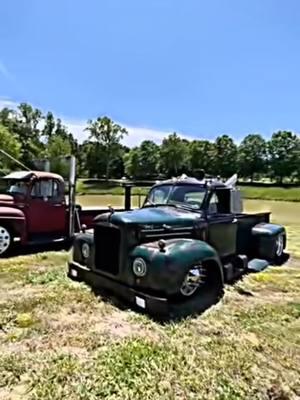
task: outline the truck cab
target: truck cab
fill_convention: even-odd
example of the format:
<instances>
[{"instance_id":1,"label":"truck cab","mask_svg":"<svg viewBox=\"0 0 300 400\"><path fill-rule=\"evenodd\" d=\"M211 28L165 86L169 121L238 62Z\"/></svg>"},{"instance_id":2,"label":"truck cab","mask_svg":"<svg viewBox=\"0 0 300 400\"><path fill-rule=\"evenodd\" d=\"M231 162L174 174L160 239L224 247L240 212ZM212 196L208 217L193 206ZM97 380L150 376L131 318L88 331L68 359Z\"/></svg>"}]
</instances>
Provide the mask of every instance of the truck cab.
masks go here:
<instances>
[{"instance_id":1,"label":"truck cab","mask_svg":"<svg viewBox=\"0 0 300 400\"><path fill-rule=\"evenodd\" d=\"M270 264L275 263L281 258L286 244L286 234L283 226L270 223L270 212L250 214L244 213L240 192L235 186L236 177L224 183L216 179L210 180L200 180L183 176L178 178L158 183L151 188L142 207L138 209L124 212L109 212L96 217L93 233L79 234L74 242L73 256L68 269L68 276L72 279L85 282L94 287L105 287L153 314L167 313L171 309L190 311L203 309L209 300L218 298L225 282L233 280L247 271L258 271Z\"/></svg>"},{"instance_id":2,"label":"truck cab","mask_svg":"<svg viewBox=\"0 0 300 400\"><path fill-rule=\"evenodd\" d=\"M3 178L2 193L0 196L0 254L5 252L11 245L14 237L19 237L23 243L30 241L43 240L48 240L66 235L67 229L67 218L64 181L62 177L56 174L38 171L22 171L11 173Z\"/></svg>"},{"instance_id":3,"label":"truck cab","mask_svg":"<svg viewBox=\"0 0 300 400\"><path fill-rule=\"evenodd\" d=\"M47 244L59 241L72 241L75 235L82 230L92 228L96 216L107 212L108 207L93 207L83 208L76 203L76 180L75 173L76 167L75 158L71 156L70 169L70 175L67 189L63 178L58 174L42 171L23 171L13 172L1 179L0 192L0 257L8 254L16 240L20 241L21 246ZM124 210L130 207L129 187L124 187L126 192Z\"/></svg>"}]
</instances>

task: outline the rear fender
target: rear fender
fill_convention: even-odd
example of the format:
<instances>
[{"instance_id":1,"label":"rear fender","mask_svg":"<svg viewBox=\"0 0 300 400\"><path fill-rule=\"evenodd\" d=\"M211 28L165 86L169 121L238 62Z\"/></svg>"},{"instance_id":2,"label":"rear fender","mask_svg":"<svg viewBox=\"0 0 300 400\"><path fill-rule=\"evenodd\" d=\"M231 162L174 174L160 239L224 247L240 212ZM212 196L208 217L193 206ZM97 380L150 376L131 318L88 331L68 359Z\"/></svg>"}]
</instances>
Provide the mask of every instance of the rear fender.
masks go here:
<instances>
[{"instance_id":1,"label":"rear fender","mask_svg":"<svg viewBox=\"0 0 300 400\"><path fill-rule=\"evenodd\" d=\"M161 250L156 242L147 243L136 246L130 254L131 264L136 257L141 257L146 261L148 273L144 277L139 280L139 285L156 290L161 290L170 294L178 292L178 289L182 283L184 277L189 269L200 262L205 263L211 267L216 266L223 283L224 279L222 265L215 249L203 241L192 239L171 239L165 241L165 248Z\"/></svg>"},{"instance_id":2,"label":"rear fender","mask_svg":"<svg viewBox=\"0 0 300 400\"><path fill-rule=\"evenodd\" d=\"M284 249L286 246L286 232L285 228L281 225L274 224L270 223L262 223L255 225L252 229L252 234L254 245L254 252L257 257L267 260L271 258L274 251L274 246L276 237L281 234L284 236Z\"/></svg>"}]
</instances>

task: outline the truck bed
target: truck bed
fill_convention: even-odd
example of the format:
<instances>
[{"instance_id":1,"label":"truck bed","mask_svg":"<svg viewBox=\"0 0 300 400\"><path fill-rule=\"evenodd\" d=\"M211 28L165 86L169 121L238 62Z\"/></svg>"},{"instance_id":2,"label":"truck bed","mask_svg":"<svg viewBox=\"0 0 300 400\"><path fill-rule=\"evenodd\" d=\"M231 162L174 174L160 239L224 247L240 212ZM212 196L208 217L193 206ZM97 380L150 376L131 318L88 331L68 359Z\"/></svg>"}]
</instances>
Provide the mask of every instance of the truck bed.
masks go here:
<instances>
[{"instance_id":1,"label":"truck bed","mask_svg":"<svg viewBox=\"0 0 300 400\"><path fill-rule=\"evenodd\" d=\"M266 223L270 222L270 212L263 212L259 213L255 213L251 214L246 213L236 214L236 217L238 221L237 236L237 254L247 254L252 251L251 247L253 244L253 240L251 231L254 226L260 223Z\"/></svg>"}]
</instances>

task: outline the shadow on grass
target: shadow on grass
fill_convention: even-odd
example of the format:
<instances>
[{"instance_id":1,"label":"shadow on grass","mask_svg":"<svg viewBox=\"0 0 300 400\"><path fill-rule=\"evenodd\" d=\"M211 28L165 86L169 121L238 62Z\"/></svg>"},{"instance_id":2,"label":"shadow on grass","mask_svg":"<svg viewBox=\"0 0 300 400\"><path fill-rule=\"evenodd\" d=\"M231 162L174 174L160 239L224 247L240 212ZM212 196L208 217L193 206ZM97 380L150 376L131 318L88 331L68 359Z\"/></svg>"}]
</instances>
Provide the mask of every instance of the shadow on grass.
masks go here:
<instances>
[{"instance_id":1,"label":"shadow on grass","mask_svg":"<svg viewBox=\"0 0 300 400\"><path fill-rule=\"evenodd\" d=\"M60 241L62 242L57 242L45 244L38 244L32 245L22 246L18 243L16 243L13 249L6 255L5 256L6 259L10 259L19 256L29 255L33 255L41 253L52 252L52 251L56 252L63 251L69 251L71 247L71 244L66 242Z\"/></svg>"},{"instance_id":2,"label":"shadow on grass","mask_svg":"<svg viewBox=\"0 0 300 400\"><path fill-rule=\"evenodd\" d=\"M207 310L218 303L222 298L224 294L224 289L221 290L218 296L213 295L210 293L205 293L205 300L204 298L200 305L200 302L193 312L189 311L189 307L184 307L183 304L178 304L179 308L175 303L170 304L169 311L160 314L158 309L157 313L146 309L143 309L132 302L120 297L111 291L107 289L101 289L91 288L96 297L101 297L101 301L112 305L116 307L120 310L125 311L131 310L140 315L145 315L149 317L152 321L165 325L172 323L177 322L177 323L187 318L192 317L196 317L202 314Z\"/></svg>"},{"instance_id":3,"label":"shadow on grass","mask_svg":"<svg viewBox=\"0 0 300 400\"><path fill-rule=\"evenodd\" d=\"M146 315L151 319L156 322L163 324L178 322L191 317L196 317L202 314L210 308L220 302L224 295L224 288L220 289L220 291L216 293L210 292L209 290L204 293L202 298L198 297L198 303L194 301L194 307L190 305L186 307L182 304L170 304L169 313L159 314L159 309L157 313L149 310L140 308L135 304L119 296L113 292L107 289L91 288L93 292L96 296L100 296L102 301L113 305L122 310L131 310L137 313L137 314ZM273 267L281 267L289 260L290 256L288 253L284 253L280 261ZM229 283L232 286L240 281L245 276L249 274L260 273L258 272L248 271L233 280ZM251 292L238 287L237 292L241 295L250 297L255 296Z\"/></svg>"}]
</instances>

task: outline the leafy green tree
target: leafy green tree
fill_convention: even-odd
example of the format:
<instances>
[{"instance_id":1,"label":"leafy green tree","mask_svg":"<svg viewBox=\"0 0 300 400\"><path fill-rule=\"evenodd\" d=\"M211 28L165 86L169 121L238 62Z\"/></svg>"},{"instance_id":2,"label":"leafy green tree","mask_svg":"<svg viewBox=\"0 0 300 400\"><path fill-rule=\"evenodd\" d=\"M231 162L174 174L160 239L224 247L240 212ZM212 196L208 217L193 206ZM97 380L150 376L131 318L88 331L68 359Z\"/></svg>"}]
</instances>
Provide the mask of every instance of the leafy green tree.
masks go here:
<instances>
[{"instance_id":1,"label":"leafy green tree","mask_svg":"<svg viewBox=\"0 0 300 400\"><path fill-rule=\"evenodd\" d=\"M8 153L12 156L17 159L19 159L20 151L21 147L17 137L9 131L6 127L1 124L0 125L0 149L2 149ZM13 166L13 162L0 153L0 171L3 172L7 172L7 170Z\"/></svg>"},{"instance_id":2,"label":"leafy green tree","mask_svg":"<svg viewBox=\"0 0 300 400\"><path fill-rule=\"evenodd\" d=\"M126 177L127 176L134 178L138 178L142 172L140 162L140 157L139 148L137 147L133 147L135 148L130 149L130 151L124 155L124 163Z\"/></svg>"},{"instance_id":3,"label":"leafy green tree","mask_svg":"<svg viewBox=\"0 0 300 400\"><path fill-rule=\"evenodd\" d=\"M90 140L93 140L103 147L104 151L105 171L106 180L110 177L112 159L118 155L120 151L120 142L127 133L126 129L115 123L109 118L105 116L105 117L98 118L94 121L90 120L86 129L90 132Z\"/></svg>"},{"instance_id":4,"label":"leafy green tree","mask_svg":"<svg viewBox=\"0 0 300 400\"><path fill-rule=\"evenodd\" d=\"M149 178L157 176L157 171L159 159L159 146L152 141L148 140L144 140L139 147L135 147L129 150L129 152L125 154L124 158L125 170L126 175L136 178Z\"/></svg>"},{"instance_id":5,"label":"leafy green tree","mask_svg":"<svg viewBox=\"0 0 300 400\"><path fill-rule=\"evenodd\" d=\"M229 177L234 174L237 170L237 147L231 138L227 135L222 135L215 140L214 147L213 158L211 161L214 167L212 172L216 175L220 175L223 177Z\"/></svg>"},{"instance_id":6,"label":"leafy green tree","mask_svg":"<svg viewBox=\"0 0 300 400\"><path fill-rule=\"evenodd\" d=\"M49 139L51 138L53 134L55 129L56 123L55 119L51 111L46 114L45 121L45 123L42 131L42 135Z\"/></svg>"},{"instance_id":7,"label":"leafy green tree","mask_svg":"<svg viewBox=\"0 0 300 400\"><path fill-rule=\"evenodd\" d=\"M149 178L155 176L157 176L157 169L159 161L160 153L160 149L158 145L152 141L150 140L146 140L141 143L139 150L140 165L143 172L141 174L142 177Z\"/></svg>"},{"instance_id":8,"label":"leafy green tree","mask_svg":"<svg viewBox=\"0 0 300 400\"><path fill-rule=\"evenodd\" d=\"M67 163L65 162L64 158L72 154L72 149L69 140L57 135L53 135L49 140L47 146L47 155L50 161L51 171L55 172L63 176L67 177L69 168Z\"/></svg>"},{"instance_id":9,"label":"leafy green tree","mask_svg":"<svg viewBox=\"0 0 300 400\"><path fill-rule=\"evenodd\" d=\"M249 178L253 181L255 174L259 174L264 172L266 167L266 163L267 147L266 142L261 135L257 134L250 134L245 137L241 143L238 148L238 157L237 157L239 173L242 177Z\"/></svg>"},{"instance_id":10,"label":"leafy green tree","mask_svg":"<svg viewBox=\"0 0 300 400\"><path fill-rule=\"evenodd\" d=\"M33 160L39 157L44 148L41 138L39 126L43 119L42 112L38 109L34 108L30 105L26 103L21 103L18 107L18 111L13 113L13 119L11 128L14 133L18 136L21 146L21 159L23 163L29 166L33 166Z\"/></svg>"},{"instance_id":11,"label":"leafy green tree","mask_svg":"<svg viewBox=\"0 0 300 400\"><path fill-rule=\"evenodd\" d=\"M190 143L189 148L190 165L193 175L197 176L197 173L202 170L209 174L213 172L213 165L214 149L214 144L207 140L195 140Z\"/></svg>"},{"instance_id":12,"label":"leafy green tree","mask_svg":"<svg viewBox=\"0 0 300 400\"><path fill-rule=\"evenodd\" d=\"M287 131L278 131L272 135L271 139L268 144L269 162L270 167L272 176L281 184L286 176L290 179L294 172L297 171L299 163L299 152L300 144L299 139L296 135L291 132Z\"/></svg>"},{"instance_id":13,"label":"leafy green tree","mask_svg":"<svg viewBox=\"0 0 300 400\"><path fill-rule=\"evenodd\" d=\"M189 162L189 150L187 142L182 140L176 133L172 133L166 138L164 138L160 150L160 167L161 171L169 176L173 175L177 175L184 172L189 170L188 160Z\"/></svg>"}]
</instances>

